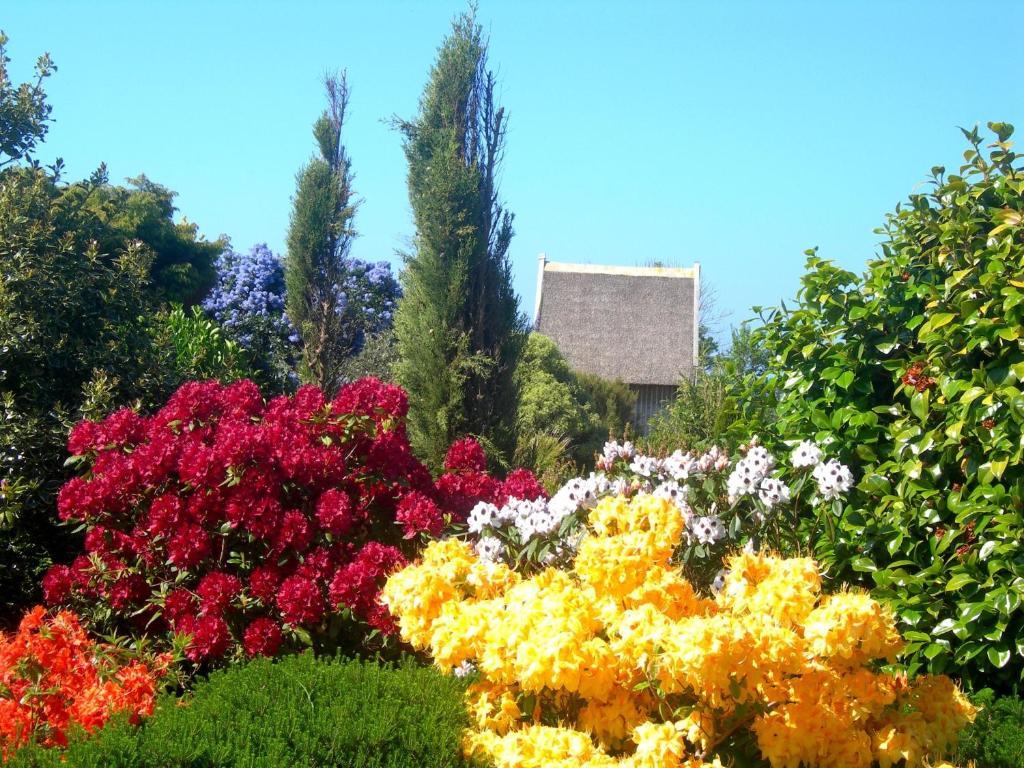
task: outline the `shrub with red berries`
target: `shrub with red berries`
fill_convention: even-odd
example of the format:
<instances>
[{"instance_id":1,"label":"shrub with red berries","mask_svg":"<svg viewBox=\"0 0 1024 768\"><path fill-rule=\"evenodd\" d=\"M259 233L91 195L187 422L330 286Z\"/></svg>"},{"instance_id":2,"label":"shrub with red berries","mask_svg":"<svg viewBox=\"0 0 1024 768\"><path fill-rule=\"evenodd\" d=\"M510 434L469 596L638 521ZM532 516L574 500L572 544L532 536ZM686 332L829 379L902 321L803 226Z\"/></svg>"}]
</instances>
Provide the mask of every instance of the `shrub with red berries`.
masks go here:
<instances>
[{"instance_id":1,"label":"shrub with red berries","mask_svg":"<svg viewBox=\"0 0 1024 768\"><path fill-rule=\"evenodd\" d=\"M69 565L53 566L42 584L48 603L74 606L100 629L162 637L185 636L185 654L197 664L240 655L273 655L309 644L325 649L394 633L394 622L377 595L390 571L409 562L423 536L440 536L448 519L461 519L477 501L540 495L541 490L530 472L516 471L504 483L487 474L484 451L471 438L453 445L447 473L435 484L425 466L412 455L405 430L407 403L403 389L365 378L343 388L332 402L313 386L265 402L254 383L191 382L181 387L157 414L146 417L124 408L100 422L83 421L72 430L67 447L84 472L62 487L57 505L61 519L85 528L85 552Z\"/></svg>"}]
</instances>

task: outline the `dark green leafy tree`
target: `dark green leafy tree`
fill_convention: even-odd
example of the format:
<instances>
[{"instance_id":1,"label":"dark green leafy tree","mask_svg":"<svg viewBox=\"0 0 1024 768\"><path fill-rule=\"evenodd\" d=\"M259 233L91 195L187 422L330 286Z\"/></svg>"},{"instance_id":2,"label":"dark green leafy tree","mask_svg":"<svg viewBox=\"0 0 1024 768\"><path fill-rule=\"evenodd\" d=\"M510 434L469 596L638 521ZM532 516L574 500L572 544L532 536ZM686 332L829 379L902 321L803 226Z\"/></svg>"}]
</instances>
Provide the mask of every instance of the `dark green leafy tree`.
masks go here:
<instances>
[{"instance_id":1,"label":"dark green leafy tree","mask_svg":"<svg viewBox=\"0 0 1024 768\"><path fill-rule=\"evenodd\" d=\"M141 241L154 254L149 279L158 300L162 303L178 303L188 307L202 300L213 285L216 275L215 260L228 243L225 236L209 242L200 233L196 224L185 219L175 222L174 192L141 175L127 180L127 186L104 184L92 187L83 203L94 212L100 249L105 252L117 252L134 240Z\"/></svg>"},{"instance_id":2,"label":"dark green leafy tree","mask_svg":"<svg viewBox=\"0 0 1024 768\"><path fill-rule=\"evenodd\" d=\"M21 606L36 598L40 574L53 559L62 559L74 549L72 532L57 525L54 500L57 489L66 478L64 446L70 426L82 417L98 417L118 406L160 403L183 379L200 371L212 376L233 375L230 361L215 348L217 333L174 316L166 300L202 290L202 264L210 259L209 245L199 239L193 225L173 223L172 193L140 178L130 190L109 185L103 166L87 181L69 184L59 180L60 163L45 171L29 155L45 135L50 111L41 83L55 69L46 56L39 60L36 83L11 87L0 35L0 167L0 209L0 551L0 625L15 618Z\"/></svg>"},{"instance_id":3,"label":"dark green leafy tree","mask_svg":"<svg viewBox=\"0 0 1024 768\"><path fill-rule=\"evenodd\" d=\"M398 379L409 393L411 436L420 455L436 468L452 440L469 433L478 436L496 453L511 456L516 392L512 377L525 339L525 321L512 288L508 249L513 233L512 216L499 201L497 177L506 135L506 112L496 104L494 75L487 67L487 44L472 12L459 16L438 53L415 120L396 122L404 137L410 200L416 228L412 251L405 256L404 293L397 312L396 329L399 350Z\"/></svg>"},{"instance_id":4,"label":"dark green leafy tree","mask_svg":"<svg viewBox=\"0 0 1024 768\"><path fill-rule=\"evenodd\" d=\"M299 172L288 236L285 269L287 315L300 335L302 344L301 379L332 393L338 386L342 361L358 351L362 340L362 329L355 315L356 307L345 292L350 247L356 235L353 225L357 204L353 194L351 165L343 141L343 127L349 100L349 90L344 72L326 79L328 107L314 125L313 132L319 153Z\"/></svg>"},{"instance_id":5,"label":"dark green leafy tree","mask_svg":"<svg viewBox=\"0 0 1024 768\"><path fill-rule=\"evenodd\" d=\"M0 424L0 484L3 488L0 518L0 611L30 593L33 581L52 556L61 554L67 538L54 527L54 495L63 478L63 446L69 425L92 407L100 408L124 401L153 382L152 337L142 321L157 309L147 286L152 253L137 244L118 254L103 254L91 236L91 213L77 205L80 190L63 188L41 169L7 170L0 179L0 391L4 412Z\"/></svg>"},{"instance_id":6,"label":"dark green leafy tree","mask_svg":"<svg viewBox=\"0 0 1024 768\"><path fill-rule=\"evenodd\" d=\"M860 277L810 253L795 307L764 311L764 327L755 332L754 342L769 355L765 373L749 377L737 396L778 398L776 415L770 424L751 422L770 443L812 437L851 466L860 482L833 519L808 521L805 535L816 539L816 554L834 581L863 584L895 609L908 642L906 659L910 667L957 674L971 685L1007 690L1019 685L1024 673L1024 302L1024 169L1011 147L1012 125L989 123L995 138L986 148L979 130L964 131L970 145L956 174L935 166L927 190L914 194L887 217L881 251Z\"/></svg>"},{"instance_id":7,"label":"dark green leafy tree","mask_svg":"<svg viewBox=\"0 0 1024 768\"><path fill-rule=\"evenodd\" d=\"M28 158L37 144L43 140L49 127L51 108L42 83L57 70L48 54L41 55L36 62L34 80L15 86L10 79L7 66L10 62L6 52L8 37L0 30L0 169Z\"/></svg>"}]
</instances>

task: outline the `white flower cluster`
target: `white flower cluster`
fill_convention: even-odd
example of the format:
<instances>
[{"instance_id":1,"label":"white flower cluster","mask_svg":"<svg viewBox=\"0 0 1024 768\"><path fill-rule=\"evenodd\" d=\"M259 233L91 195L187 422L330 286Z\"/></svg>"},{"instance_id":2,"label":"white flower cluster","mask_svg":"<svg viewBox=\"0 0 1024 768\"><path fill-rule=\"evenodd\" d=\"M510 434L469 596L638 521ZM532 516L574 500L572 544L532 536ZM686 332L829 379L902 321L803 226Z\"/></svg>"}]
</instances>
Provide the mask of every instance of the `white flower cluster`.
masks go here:
<instances>
[{"instance_id":1,"label":"white flower cluster","mask_svg":"<svg viewBox=\"0 0 1024 768\"><path fill-rule=\"evenodd\" d=\"M835 459L814 466L813 476L817 483L819 494L826 500L833 500L838 498L853 486L853 477L850 469Z\"/></svg>"},{"instance_id":2,"label":"white flower cluster","mask_svg":"<svg viewBox=\"0 0 1024 768\"><path fill-rule=\"evenodd\" d=\"M629 440L621 444L616 441L607 441L604 446L601 457L597 460L598 469L610 470L618 459L630 460L637 454L634 446Z\"/></svg>"},{"instance_id":3,"label":"white flower cluster","mask_svg":"<svg viewBox=\"0 0 1024 768\"><path fill-rule=\"evenodd\" d=\"M822 451L814 442L806 440L800 443L793 451L791 457L791 463L794 468L799 468L814 467L821 463L822 457Z\"/></svg>"},{"instance_id":4,"label":"white flower cluster","mask_svg":"<svg viewBox=\"0 0 1024 768\"><path fill-rule=\"evenodd\" d=\"M761 501L769 508L788 501L790 497L790 490L784 482L767 474L775 467L775 458L762 446L754 444L748 449L746 454L735 466L727 481L727 491L730 503L734 503L743 496L757 494Z\"/></svg>"}]
</instances>

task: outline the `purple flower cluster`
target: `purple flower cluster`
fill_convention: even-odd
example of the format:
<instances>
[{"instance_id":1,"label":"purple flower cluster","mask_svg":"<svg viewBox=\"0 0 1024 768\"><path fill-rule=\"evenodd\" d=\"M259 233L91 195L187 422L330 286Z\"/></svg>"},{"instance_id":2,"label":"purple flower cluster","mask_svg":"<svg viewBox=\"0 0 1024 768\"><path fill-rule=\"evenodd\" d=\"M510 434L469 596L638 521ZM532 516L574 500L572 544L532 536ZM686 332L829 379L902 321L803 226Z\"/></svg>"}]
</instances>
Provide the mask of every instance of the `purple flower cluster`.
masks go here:
<instances>
[{"instance_id":1,"label":"purple flower cluster","mask_svg":"<svg viewBox=\"0 0 1024 768\"><path fill-rule=\"evenodd\" d=\"M203 305L203 309L226 328L244 346L251 348L258 345L267 333L293 342L297 341L297 336L285 313L285 285L283 264L264 243L252 247L248 253L240 253L228 248L223 251L216 261L217 283Z\"/></svg>"},{"instance_id":2,"label":"purple flower cluster","mask_svg":"<svg viewBox=\"0 0 1024 768\"><path fill-rule=\"evenodd\" d=\"M384 261L371 263L351 258L347 264L344 290L348 300L362 316L360 324L363 331L368 335L379 333L391 327L398 300L401 296L401 289L391 270L390 264Z\"/></svg>"}]
</instances>

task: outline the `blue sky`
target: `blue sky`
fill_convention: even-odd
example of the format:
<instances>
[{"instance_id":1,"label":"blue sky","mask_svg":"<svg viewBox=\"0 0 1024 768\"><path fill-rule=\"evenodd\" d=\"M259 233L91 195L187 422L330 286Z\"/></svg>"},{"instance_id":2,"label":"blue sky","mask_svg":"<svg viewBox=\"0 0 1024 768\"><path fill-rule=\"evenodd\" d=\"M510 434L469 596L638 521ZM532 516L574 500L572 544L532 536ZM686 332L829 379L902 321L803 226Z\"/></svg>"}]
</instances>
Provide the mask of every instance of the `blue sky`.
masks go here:
<instances>
[{"instance_id":1,"label":"blue sky","mask_svg":"<svg viewBox=\"0 0 1024 768\"><path fill-rule=\"evenodd\" d=\"M523 309L532 314L538 251L554 260L633 265L655 259L677 266L699 261L729 326L749 317L752 304L770 305L795 294L807 247L858 271L875 250L883 215L923 181L932 165L958 166L964 145L957 127L999 119L1024 127L1024 82L1019 75L1020 48L1010 32L1024 23L1024 3L874 2L545 2L541 0L480 0L479 18L491 36L491 60L511 122L501 189L517 223L511 254ZM265 241L278 253L284 244L296 171L312 153L311 124L323 107L322 73L347 67L353 94L347 139L362 203L353 255L395 264L412 231L400 138L385 122L390 115L412 117L437 47L463 2L64 2L6 2L0 24L9 35L14 78L25 79L37 54L49 50L60 70L48 85L56 119L41 158L64 157L71 177L83 177L104 161L114 181L141 173L177 191L180 210L209 236L227 233L237 249Z\"/></svg>"}]
</instances>

